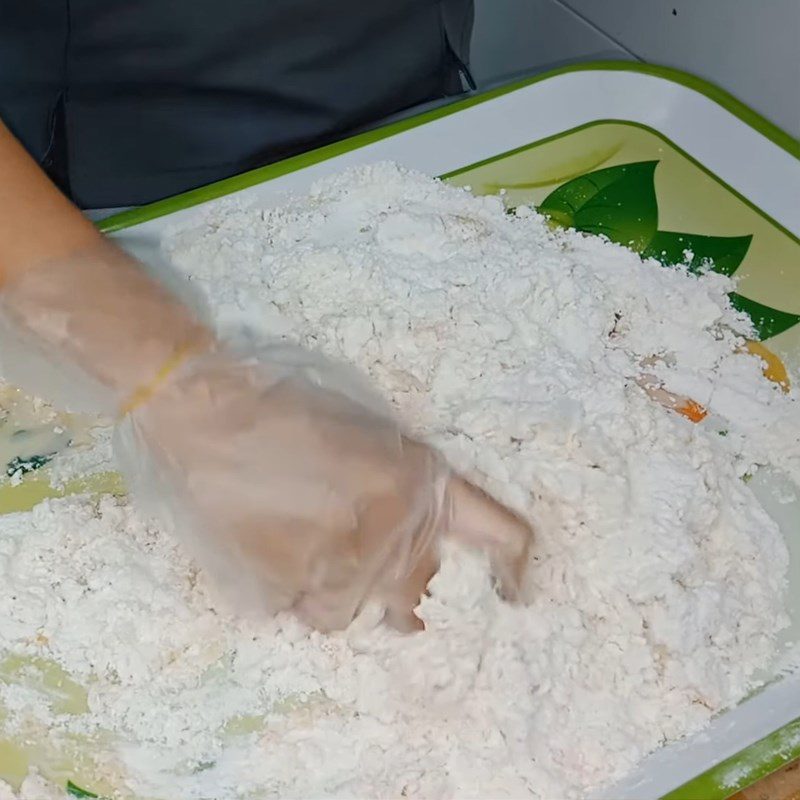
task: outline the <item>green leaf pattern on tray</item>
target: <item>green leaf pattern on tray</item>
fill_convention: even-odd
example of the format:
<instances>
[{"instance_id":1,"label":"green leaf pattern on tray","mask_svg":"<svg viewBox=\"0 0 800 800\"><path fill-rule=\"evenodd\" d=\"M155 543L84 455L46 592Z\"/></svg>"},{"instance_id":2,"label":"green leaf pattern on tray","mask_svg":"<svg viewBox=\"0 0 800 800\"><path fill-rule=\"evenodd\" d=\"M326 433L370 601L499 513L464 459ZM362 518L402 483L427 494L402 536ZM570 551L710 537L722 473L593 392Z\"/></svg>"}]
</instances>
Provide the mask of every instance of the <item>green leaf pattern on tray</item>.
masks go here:
<instances>
[{"instance_id":1,"label":"green leaf pattern on tray","mask_svg":"<svg viewBox=\"0 0 800 800\"><path fill-rule=\"evenodd\" d=\"M653 176L657 161L646 161L600 169L569 181L553 191L539 206L539 210L545 212L556 222L589 233L606 235L610 240L640 251L651 241L657 230L658 212Z\"/></svg>"},{"instance_id":2,"label":"green leaf pattern on tray","mask_svg":"<svg viewBox=\"0 0 800 800\"><path fill-rule=\"evenodd\" d=\"M68 780L66 786L66 792L70 797L81 798L96 798L100 800L99 795L82 788L74 783L70 780Z\"/></svg>"},{"instance_id":3,"label":"green leaf pattern on tray","mask_svg":"<svg viewBox=\"0 0 800 800\"><path fill-rule=\"evenodd\" d=\"M753 236L726 237L679 233L668 231L657 231L649 243L642 251L642 256L654 258L666 265L682 264L686 263L691 272L698 272L706 267L727 276L732 276L746 255ZM688 263L685 255L688 251L691 255Z\"/></svg>"},{"instance_id":4,"label":"green leaf pattern on tray","mask_svg":"<svg viewBox=\"0 0 800 800\"><path fill-rule=\"evenodd\" d=\"M749 315L761 340L773 337L792 327L800 321L800 315L782 311L764 305L736 293L731 293L730 297L732 305L738 310Z\"/></svg>"},{"instance_id":5,"label":"green leaf pattern on tray","mask_svg":"<svg viewBox=\"0 0 800 800\"><path fill-rule=\"evenodd\" d=\"M730 277L734 274L747 254L753 236L713 236L658 230L658 210L654 178L658 161L642 161L608 167L572 179L555 189L539 204L538 209L560 225L588 233L604 235L610 240L629 247L647 258L653 258L665 265L683 264L694 273L707 268ZM800 316L763 305L732 292L730 298L734 307L750 316L759 339L764 340L777 335L800 322Z\"/></svg>"},{"instance_id":6,"label":"green leaf pattern on tray","mask_svg":"<svg viewBox=\"0 0 800 800\"><path fill-rule=\"evenodd\" d=\"M50 462L57 453L48 453L50 454L35 455L27 457L16 456L7 463L6 468L6 476L13 476L18 473L23 475L41 468Z\"/></svg>"}]
</instances>

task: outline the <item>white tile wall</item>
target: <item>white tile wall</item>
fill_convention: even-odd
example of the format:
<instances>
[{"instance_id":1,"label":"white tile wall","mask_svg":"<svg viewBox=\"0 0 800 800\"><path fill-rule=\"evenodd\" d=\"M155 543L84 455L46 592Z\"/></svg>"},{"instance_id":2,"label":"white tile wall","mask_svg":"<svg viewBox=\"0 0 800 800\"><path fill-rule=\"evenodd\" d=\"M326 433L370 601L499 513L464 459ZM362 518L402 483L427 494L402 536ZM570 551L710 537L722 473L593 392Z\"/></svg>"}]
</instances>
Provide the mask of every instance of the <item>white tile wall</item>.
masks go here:
<instances>
[{"instance_id":1,"label":"white tile wall","mask_svg":"<svg viewBox=\"0 0 800 800\"><path fill-rule=\"evenodd\" d=\"M720 85L791 134L800 138L800 0L476 0L476 24L473 48L476 77L485 84L515 73L540 70L557 63L603 57L636 57L649 62L676 67L698 75Z\"/></svg>"}]
</instances>

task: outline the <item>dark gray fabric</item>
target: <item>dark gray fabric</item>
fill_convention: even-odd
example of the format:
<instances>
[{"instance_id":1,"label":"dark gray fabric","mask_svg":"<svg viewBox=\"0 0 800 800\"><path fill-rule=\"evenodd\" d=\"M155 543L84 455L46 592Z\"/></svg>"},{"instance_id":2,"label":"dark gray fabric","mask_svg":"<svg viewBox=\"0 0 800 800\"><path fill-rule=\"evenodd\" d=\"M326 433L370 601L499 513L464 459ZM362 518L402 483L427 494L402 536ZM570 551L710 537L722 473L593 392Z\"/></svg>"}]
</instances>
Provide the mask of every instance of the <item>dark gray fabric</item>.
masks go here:
<instances>
[{"instance_id":1,"label":"dark gray fabric","mask_svg":"<svg viewBox=\"0 0 800 800\"><path fill-rule=\"evenodd\" d=\"M475 89L475 84L469 71L470 49L474 20L474 0L467 2L463 0L442 0L441 4L443 21L449 44L461 68L467 72L464 76L471 88Z\"/></svg>"},{"instance_id":2,"label":"dark gray fabric","mask_svg":"<svg viewBox=\"0 0 800 800\"><path fill-rule=\"evenodd\" d=\"M0 0L0 114L41 162L64 146L64 164L50 164L52 171L65 170L71 195L83 208L140 204L255 167L336 139L357 128L408 107L460 92L459 64L467 61L473 0L228 0L224 3L193 0Z\"/></svg>"},{"instance_id":3,"label":"dark gray fabric","mask_svg":"<svg viewBox=\"0 0 800 800\"><path fill-rule=\"evenodd\" d=\"M13 133L19 137L37 160L43 162L52 144L52 118L65 82L64 71L68 25L67 6L65 0L0 0L0 116Z\"/></svg>"}]
</instances>

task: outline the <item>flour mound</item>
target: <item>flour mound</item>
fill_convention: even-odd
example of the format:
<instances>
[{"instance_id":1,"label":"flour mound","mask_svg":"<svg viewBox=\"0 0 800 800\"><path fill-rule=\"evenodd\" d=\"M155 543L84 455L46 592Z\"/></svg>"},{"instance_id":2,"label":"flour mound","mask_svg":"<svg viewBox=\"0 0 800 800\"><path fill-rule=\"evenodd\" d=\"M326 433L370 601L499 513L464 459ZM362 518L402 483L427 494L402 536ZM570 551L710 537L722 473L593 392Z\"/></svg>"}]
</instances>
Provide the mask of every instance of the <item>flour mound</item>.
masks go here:
<instances>
[{"instance_id":1,"label":"flour mound","mask_svg":"<svg viewBox=\"0 0 800 800\"><path fill-rule=\"evenodd\" d=\"M242 324L355 363L370 376L413 430L441 448L453 465L532 520L539 535L527 578L527 604L515 608L497 599L482 557L451 547L419 610L427 632L404 638L361 618L344 634L324 637L283 616L258 625L231 619L214 607L214 594L171 538L139 520L123 502L81 498L45 503L29 514L0 517L0 646L5 653L52 659L88 691L85 710L67 714L35 680L0 684L7 733L47 729L56 748L90 736L98 774L142 796L192 800L285 797L584 797L589 790L621 776L657 746L703 727L714 713L740 700L775 654L777 633L788 623L783 599L789 558L779 531L742 478L758 463L800 476L800 426L796 391L786 394L763 379L758 359L734 352L751 327L727 302L730 279L663 268L601 239L551 230L544 219L526 208L509 215L496 198L482 198L390 165L377 165L330 178L280 207L248 208L229 202L214 204L191 227L174 231L165 246L174 263L205 295L220 328ZM667 389L692 392L712 413L698 426L654 403L635 382L642 360L654 356Z\"/></svg>"}]
</instances>

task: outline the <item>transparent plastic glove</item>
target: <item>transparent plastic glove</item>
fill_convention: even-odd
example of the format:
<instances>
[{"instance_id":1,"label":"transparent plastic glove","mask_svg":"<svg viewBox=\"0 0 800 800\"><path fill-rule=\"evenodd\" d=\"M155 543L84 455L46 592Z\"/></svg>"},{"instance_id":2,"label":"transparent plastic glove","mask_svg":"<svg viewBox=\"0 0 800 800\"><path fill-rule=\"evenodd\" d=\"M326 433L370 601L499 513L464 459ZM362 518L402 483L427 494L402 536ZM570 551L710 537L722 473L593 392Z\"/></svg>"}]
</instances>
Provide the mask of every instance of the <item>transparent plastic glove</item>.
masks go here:
<instances>
[{"instance_id":1,"label":"transparent plastic glove","mask_svg":"<svg viewBox=\"0 0 800 800\"><path fill-rule=\"evenodd\" d=\"M425 445L405 437L380 402L351 370L296 348L277 345L249 355L226 349L203 355L187 363L151 400L135 411L119 426L117 442L123 465L140 493L191 540L192 549L223 585L235 587L239 603L269 612L290 609L322 631L346 627L369 598L385 604L387 622L404 632L424 627L413 611L438 565L440 534L450 532L490 550L506 596L515 596L529 541L529 529L512 514L452 474L441 457Z\"/></svg>"},{"instance_id":2,"label":"transparent plastic glove","mask_svg":"<svg viewBox=\"0 0 800 800\"><path fill-rule=\"evenodd\" d=\"M200 314L151 277L143 266L111 243L100 239L95 246L55 260L30 266L9 279L0 294L0 369L3 379L41 397L66 410L116 416L119 406L137 387L149 382L176 349L191 343L198 348L211 346L214 336Z\"/></svg>"},{"instance_id":3,"label":"transparent plastic glove","mask_svg":"<svg viewBox=\"0 0 800 800\"><path fill-rule=\"evenodd\" d=\"M324 631L345 627L369 598L384 603L389 623L404 631L423 627L413 610L438 565L440 536L448 532L488 550L505 596L515 597L532 534L523 521L453 474L436 451L403 435L390 413L354 371L293 347L278 345L262 348L221 346L194 313L159 286L132 260L107 244L62 263L31 268L1 292L2 363L18 370L10 376L60 405L111 413L138 399L118 423L114 444L121 466L137 500L174 528L197 558L241 608L270 612L289 609ZM188 354L162 381L153 379L180 352Z\"/></svg>"}]
</instances>

